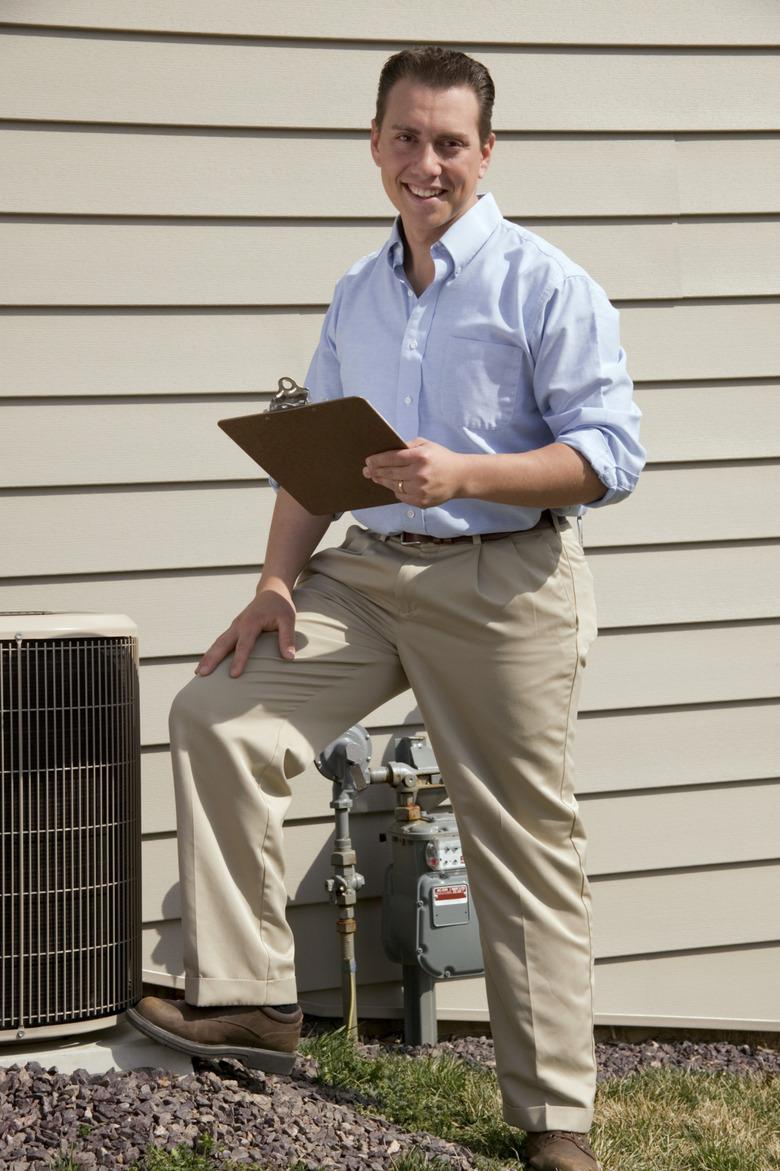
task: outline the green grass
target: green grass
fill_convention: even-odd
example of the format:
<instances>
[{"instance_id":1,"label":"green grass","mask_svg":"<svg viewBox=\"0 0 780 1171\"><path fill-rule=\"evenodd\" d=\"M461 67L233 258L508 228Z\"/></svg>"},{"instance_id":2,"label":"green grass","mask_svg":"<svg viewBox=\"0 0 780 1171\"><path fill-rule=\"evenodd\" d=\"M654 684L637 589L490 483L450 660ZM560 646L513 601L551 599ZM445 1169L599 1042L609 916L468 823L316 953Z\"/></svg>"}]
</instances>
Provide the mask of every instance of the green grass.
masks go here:
<instances>
[{"instance_id":1,"label":"green grass","mask_svg":"<svg viewBox=\"0 0 780 1171\"><path fill-rule=\"evenodd\" d=\"M742 1077L731 1074L659 1069L604 1083L597 1097L593 1144L608 1171L773 1171L780 1168L780 1077L767 1075Z\"/></svg>"},{"instance_id":2,"label":"green grass","mask_svg":"<svg viewBox=\"0 0 780 1171\"><path fill-rule=\"evenodd\" d=\"M490 1071L466 1063L448 1055L423 1056L412 1059L406 1056L381 1053L376 1056L363 1056L342 1031L309 1039L304 1050L317 1061L320 1081L328 1085L354 1091L367 1110L378 1112L409 1131L424 1131L453 1142L461 1143L475 1153L490 1159L517 1163L522 1135L501 1121L499 1097L495 1077Z\"/></svg>"},{"instance_id":3,"label":"green grass","mask_svg":"<svg viewBox=\"0 0 780 1171\"><path fill-rule=\"evenodd\" d=\"M780 1078L767 1075L747 1077L658 1068L600 1084L591 1143L607 1171L780 1171ZM522 1133L503 1124L495 1073L445 1056L362 1055L341 1033L311 1039L306 1049L318 1061L320 1081L357 1092L365 1106L410 1130L420 1129L466 1146L487 1171L521 1167Z\"/></svg>"},{"instance_id":4,"label":"green grass","mask_svg":"<svg viewBox=\"0 0 780 1171\"><path fill-rule=\"evenodd\" d=\"M780 1078L762 1074L750 1077L656 1068L599 1085L592 1143L606 1171L780 1171ZM302 1048L318 1062L318 1081L349 1092L351 1107L382 1116L409 1131L422 1131L465 1146L483 1171L520 1170L523 1134L503 1123L495 1073L445 1054L410 1057L385 1051L372 1056L355 1047L341 1031L310 1038ZM219 1162L207 1136L191 1148L150 1148L133 1171L238 1171L238 1165ZM414 1150L393 1162L393 1171L448 1171L448 1160L429 1159ZM80 1171L77 1152L57 1163L55 1171ZM258 1165L241 1164L242 1171L268 1171ZM292 1166L288 1171L307 1171L303 1163Z\"/></svg>"}]
</instances>

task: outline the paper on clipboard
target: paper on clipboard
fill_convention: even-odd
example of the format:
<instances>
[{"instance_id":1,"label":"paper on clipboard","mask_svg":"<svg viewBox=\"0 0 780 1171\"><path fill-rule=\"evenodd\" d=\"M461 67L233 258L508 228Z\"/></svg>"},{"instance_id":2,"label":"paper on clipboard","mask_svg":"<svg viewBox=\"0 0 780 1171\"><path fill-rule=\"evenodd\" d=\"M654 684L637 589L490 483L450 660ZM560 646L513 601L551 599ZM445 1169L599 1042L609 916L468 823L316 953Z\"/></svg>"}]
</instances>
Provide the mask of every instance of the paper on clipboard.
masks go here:
<instances>
[{"instance_id":1,"label":"paper on clipboard","mask_svg":"<svg viewBox=\"0 0 780 1171\"><path fill-rule=\"evenodd\" d=\"M366 400L356 395L317 403L220 420L217 425L309 512L318 515L397 503L397 498L390 490L365 478L362 471L367 456L409 446Z\"/></svg>"}]
</instances>

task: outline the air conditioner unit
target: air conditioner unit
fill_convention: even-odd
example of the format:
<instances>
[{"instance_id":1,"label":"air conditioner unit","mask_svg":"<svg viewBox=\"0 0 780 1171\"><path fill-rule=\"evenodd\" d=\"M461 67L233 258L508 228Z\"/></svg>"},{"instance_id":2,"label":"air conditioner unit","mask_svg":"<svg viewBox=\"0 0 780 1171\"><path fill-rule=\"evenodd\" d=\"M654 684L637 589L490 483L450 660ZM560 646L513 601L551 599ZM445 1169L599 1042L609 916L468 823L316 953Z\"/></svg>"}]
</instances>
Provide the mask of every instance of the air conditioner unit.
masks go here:
<instances>
[{"instance_id":1,"label":"air conditioner unit","mask_svg":"<svg viewBox=\"0 0 780 1171\"><path fill-rule=\"evenodd\" d=\"M0 1043L71 1034L107 1027L140 996L140 764L136 626L124 615L82 613L0 612L0 930L3 934L0 967Z\"/></svg>"}]
</instances>

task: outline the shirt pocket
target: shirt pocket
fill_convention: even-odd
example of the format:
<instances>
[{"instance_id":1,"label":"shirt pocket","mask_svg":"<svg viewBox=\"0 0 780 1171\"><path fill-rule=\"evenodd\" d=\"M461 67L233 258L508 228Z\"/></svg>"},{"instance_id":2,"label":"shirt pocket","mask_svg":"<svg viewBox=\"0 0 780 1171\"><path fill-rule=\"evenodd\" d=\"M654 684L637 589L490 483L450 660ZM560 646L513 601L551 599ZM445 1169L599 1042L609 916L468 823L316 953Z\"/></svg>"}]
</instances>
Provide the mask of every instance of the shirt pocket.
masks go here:
<instances>
[{"instance_id":1,"label":"shirt pocket","mask_svg":"<svg viewBox=\"0 0 780 1171\"><path fill-rule=\"evenodd\" d=\"M494 430L512 420L515 416L523 365L523 353L520 348L512 345L461 337L449 337L437 387L438 406L445 420L472 430L487 431Z\"/></svg>"}]
</instances>

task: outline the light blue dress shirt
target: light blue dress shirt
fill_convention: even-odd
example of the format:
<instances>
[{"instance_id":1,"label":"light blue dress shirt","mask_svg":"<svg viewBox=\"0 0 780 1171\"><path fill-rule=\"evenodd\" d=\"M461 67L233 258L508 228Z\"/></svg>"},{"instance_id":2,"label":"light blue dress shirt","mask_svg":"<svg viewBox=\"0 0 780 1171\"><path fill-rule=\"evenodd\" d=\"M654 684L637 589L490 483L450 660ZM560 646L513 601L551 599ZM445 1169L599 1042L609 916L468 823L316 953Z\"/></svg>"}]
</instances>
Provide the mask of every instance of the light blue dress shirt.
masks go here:
<instances>
[{"instance_id":1,"label":"light blue dress shirt","mask_svg":"<svg viewBox=\"0 0 780 1171\"><path fill-rule=\"evenodd\" d=\"M337 285L306 380L313 402L354 394L368 399L406 441L421 436L464 454L522 453L558 441L572 446L588 459L606 490L593 507L619 501L632 492L645 460L638 436L639 409L635 406L618 334L618 315L601 288L562 252L528 230L504 219L491 195L484 195L431 248L436 277L418 299L403 269L403 241L397 222L385 246L354 264ZM468 499L455 499L425 510L402 503L354 511L355 520L380 534L408 531L440 537L524 529L537 523L539 509ZM579 515L582 505L554 511Z\"/></svg>"}]
</instances>

